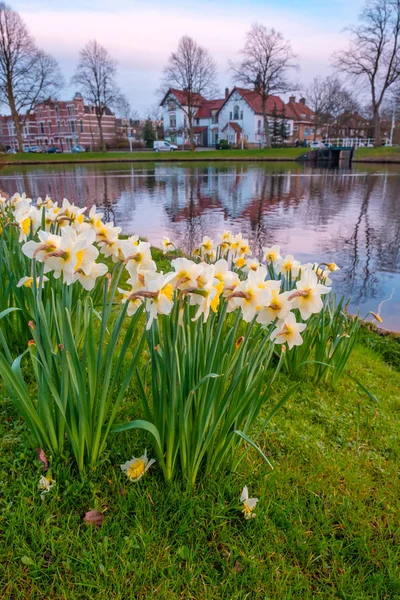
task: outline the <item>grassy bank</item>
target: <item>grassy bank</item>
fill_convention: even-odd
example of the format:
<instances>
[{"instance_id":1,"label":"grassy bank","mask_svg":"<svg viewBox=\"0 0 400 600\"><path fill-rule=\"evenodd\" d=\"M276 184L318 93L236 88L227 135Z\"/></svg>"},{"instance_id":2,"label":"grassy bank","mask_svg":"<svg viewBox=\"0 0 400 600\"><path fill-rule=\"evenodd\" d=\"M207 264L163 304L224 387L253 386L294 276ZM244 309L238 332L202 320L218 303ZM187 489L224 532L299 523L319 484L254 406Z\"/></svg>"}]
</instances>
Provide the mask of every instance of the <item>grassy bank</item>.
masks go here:
<instances>
[{"instance_id":1,"label":"grassy bank","mask_svg":"<svg viewBox=\"0 0 400 600\"><path fill-rule=\"evenodd\" d=\"M348 367L353 377L360 380L379 400L379 405L370 400L351 379L344 378L335 390L324 385L314 386L306 367L293 395L265 429L262 415L252 435L276 468L271 472L252 449L248 451L236 474L201 480L193 493L177 481L167 490L156 464L137 484L129 482L118 465L143 452L143 434L131 432L116 435L111 451L97 471L81 478L71 469L68 460L52 469L57 485L41 501L37 487L41 472L29 444L27 430L2 387L0 393L0 600L147 599L175 600L316 599L374 600L400 597L399 540L400 487L398 478L399 450L398 438L400 371L396 339L364 330ZM257 518L246 522L240 512L239 495L246 483L251 494L258 497ZM117 421L140 416L137 391L133 381ZM82 516L90 509L101 510L105 522L98 528L83 523ZM275 404L293 383L281 372L270 405ZM153 253L160 269L164 266L160 253Z\"/></svg>"},{"instance_id":2,"label":"grassy bank","mask_svg":"<svg viewBox=\"0 0 400 600\"><path fill-rule=\"evenodd\" d=\"M400 147L381 147L377 148L360 148L355 151L353 161L355 162L398 163L400 163Z\"/></svg>"},{"instance_id":3,"label":"grassy bank","mask_svg":"<svg viewBox=\"0 0 400 600\"><path fill-rule=\"evenodd\" d=\"M188 161L202 161L206 160L223 161L245 160L250 161L293 161L307 150L303 148L273 148L275 149L251 150L200 151L196 152L183 151L169 152L110 152L104 153L100 152L72 154L29 154L3 155L0 159L0 165L29 164L47 164L93 162L133 162Z\"/></svg>"}]
</instances>

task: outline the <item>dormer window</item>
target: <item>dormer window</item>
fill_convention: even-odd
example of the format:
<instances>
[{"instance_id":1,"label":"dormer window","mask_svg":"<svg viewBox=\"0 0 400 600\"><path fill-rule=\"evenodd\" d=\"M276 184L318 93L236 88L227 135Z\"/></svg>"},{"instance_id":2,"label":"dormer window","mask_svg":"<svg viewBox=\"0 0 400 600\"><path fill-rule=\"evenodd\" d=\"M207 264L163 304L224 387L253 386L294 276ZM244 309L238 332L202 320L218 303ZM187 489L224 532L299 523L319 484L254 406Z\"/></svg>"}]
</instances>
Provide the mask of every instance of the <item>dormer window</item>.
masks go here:
<instances>
[{"instance_id":1,"label":"dormer window","mask_svg":"<svg viewBox=\"0 0 400 600\"><path fill-rule=\"evenodd\" d=\"M169 100L168 103L168 110L171 111L175 111L176 109L176 102L173 100Z\"/></svg>"}]
</instances>

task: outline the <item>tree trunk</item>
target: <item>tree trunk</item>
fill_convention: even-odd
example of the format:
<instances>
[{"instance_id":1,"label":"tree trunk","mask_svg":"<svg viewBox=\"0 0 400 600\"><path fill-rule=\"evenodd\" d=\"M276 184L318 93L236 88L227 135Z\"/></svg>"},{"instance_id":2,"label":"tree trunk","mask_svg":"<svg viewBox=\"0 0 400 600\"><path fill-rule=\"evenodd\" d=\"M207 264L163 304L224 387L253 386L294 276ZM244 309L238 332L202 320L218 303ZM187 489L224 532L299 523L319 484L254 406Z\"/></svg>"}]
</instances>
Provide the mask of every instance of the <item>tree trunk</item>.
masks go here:
<instances>
[{"instance_id":1,"label":"tree trunk","mask_svg":"<svg viewBox=\"0 0 400 600\"><path fill-rule=\"evenodd\" d=\"M189 130L189 134L191 150L194 151L195 149L194 137L193 126L193 116L190 110L189 109L188 118Z\"/></svg>"},{"instance_id":2,"label":"tree trunk","mask_svg":"<svg viewBox=\"0 0 400 600\"><path fill-rule=\"evenodd\" d=\"M19 152L23 152L23 143L22 132L19 115L16 108L15 103L14 97L12 91L11 83L9 83L8 88L8 97L9 105L15 128L17 139L18 148Z\"/></svg>"},{"instance_id":3,"label":"tree trunk","mask_svg":"<svg viewBox=\"0 0 400 600\"><path fill-rule=\"evenodd\" d=\"M101 148L103 152L106 152L106 150L103 133L102 122L102 114L98 114L100 115L97 115L98 125L100 138L100 142Z\"/></svg>"},{"instance_id":4,"label":"tree trunk","mask_svg":"<svg viewBox=\"0 0 400 600\"><path fill-rule=\"evenodd\" d=\"M270 133L269 124L266 112L266 104L267 98L262 97L262 108L264 127L264 133L265 147L271 147L271 138Z\"/></svg>"},{"instance_id":5,"label":"tree trunk","mask_svg":"<svg viewBox=\"0 0 400 600\"><path fill-rule=\"evenodd\" d=\"M380 120L379 109L375 107L374 110L373 118L374 124L374 136L375 140L374 144L376 148L382 145L381 136L381 124Z\"/></svg>"}]
</instances>

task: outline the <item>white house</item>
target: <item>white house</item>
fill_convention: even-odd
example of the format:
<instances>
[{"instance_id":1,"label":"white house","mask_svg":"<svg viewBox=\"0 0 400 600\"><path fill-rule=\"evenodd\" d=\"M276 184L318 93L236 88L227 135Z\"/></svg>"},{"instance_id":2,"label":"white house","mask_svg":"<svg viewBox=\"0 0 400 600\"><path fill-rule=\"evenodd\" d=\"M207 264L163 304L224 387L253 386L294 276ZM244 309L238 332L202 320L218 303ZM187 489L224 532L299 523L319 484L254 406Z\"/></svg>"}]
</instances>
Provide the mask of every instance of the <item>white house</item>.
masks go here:
<instances>
[{"instance_id":1,"label":"white house","mask_svg":"<svg viewBox=\"0 0 400 600\"><path fill-rule=\"evenodd\" d=\"M170 88L165 95L160 104L163 109L163 117L165 138L179 145L184 143L188 139L187 130L188 126L187 105L187 96L184 91ZM195 109L198 110L207 100L199 94L196 94L193 103Z\"/></svg>"},{"instance_id":2,"label":"white house","mask_svg":"<svg viewBox=\"0 0 400 600\"><path fill-rule=\"evenodd\" d=\"M262 146L265 142L264 123L262 113L262 104L261 97L258 92L250 90L235 87L227 97L218 112L219 139L227 139L230 143L240 144L242 139L253 145L254 144ZM274 116L285 122L287 136L290 137L293 132L293 122L292 113L288 114L289 112L284 102L277 96L270 96L267 101L266 110L271 128L272 127Z\"/></svg>"}]
</instances>

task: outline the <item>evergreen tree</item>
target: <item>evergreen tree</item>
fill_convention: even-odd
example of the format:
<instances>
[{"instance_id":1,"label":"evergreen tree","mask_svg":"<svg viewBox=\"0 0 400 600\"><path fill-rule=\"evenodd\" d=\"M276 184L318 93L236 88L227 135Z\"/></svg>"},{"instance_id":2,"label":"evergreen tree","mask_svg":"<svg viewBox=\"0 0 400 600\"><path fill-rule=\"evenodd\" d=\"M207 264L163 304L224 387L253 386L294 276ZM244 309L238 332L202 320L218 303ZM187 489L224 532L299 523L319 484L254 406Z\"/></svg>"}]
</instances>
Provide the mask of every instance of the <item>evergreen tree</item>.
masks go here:
<instances>
[{"instance_id":1,"label":"evergreen tree","mask_svg":"<svg viewBox=\"0 0 400 600\"><path fill-rule=\"evenodd\" d=\"M279 132L280 141L284 142L288 137L288 128L287 124L286 115L285 105L284 104L282 109L280 121Z\"/></svg>"},{"instance_id":2,"label":"evergreen tree","mask_svg":"<svg viewBox=\"0 0 400 600\"><path fill-rule=\"evenodd\" d=\"M278 144L280 140L280 121L276 104L274 104L274 107L271 114L272 114L272 122L270 125L271 139L271 143L274 145Z\"/></svg>"},{"instance_id":3,"label":"evergreen tree","mask_svg":"<svg viewBox=\"0 0 400 600\"><path fill-rule=\"evenodd\" d=\"M153 128L152 121L148 119L145 123L143 131L143 138L147 147L149 148L153 147L153 143L155 139L155 134Z\"/></svg>"}]
</instances>

